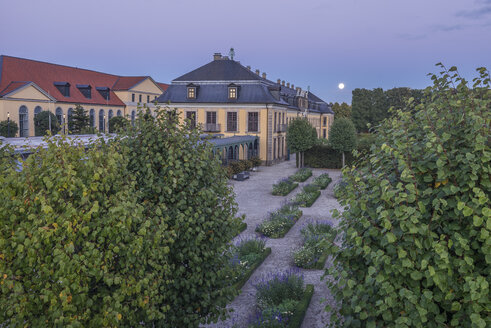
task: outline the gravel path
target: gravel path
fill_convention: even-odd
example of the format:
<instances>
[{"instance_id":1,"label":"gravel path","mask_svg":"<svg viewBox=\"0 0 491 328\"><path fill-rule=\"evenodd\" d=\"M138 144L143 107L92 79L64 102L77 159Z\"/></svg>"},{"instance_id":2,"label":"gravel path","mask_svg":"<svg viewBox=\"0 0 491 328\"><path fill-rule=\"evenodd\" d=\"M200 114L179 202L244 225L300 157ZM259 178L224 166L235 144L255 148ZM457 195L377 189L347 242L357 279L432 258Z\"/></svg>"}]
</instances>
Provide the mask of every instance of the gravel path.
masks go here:
<instances>
[{"instance_id":1,"label":"gravel path","mask_svg":"<svg viewBox=\"0 0 491 328\"><path fill-rule=\"evenodd\" d=\"M255 227L268 217L268 213L280 207L285 201L293 198L295 194L301 191L303 185L311 183L314 177L327 172L333 180L326 190L321 190L321 195L310 208L302 208L303 215L300 219L283 238L277 239L268 238L265 245L272 248L272 253L254 273L242 289L242 293L228 306L234 311L229 320L206 326L217 328L230 328L235 324L239 327L247 327L248 320L254 315L255 299L255 290L252 284L266 274L293 268L292 252L301 245L301 236L300 231L304 224L312 220L332 220L331 209L342 209L333 195L333 187L340 178L341 174L340 170L313 169L313 176L299 186L288 195L284 197L271 195L272 185L281 179L290 176L296 172L294 156L292 160L268 167L261 166L258 172L251 173L250 179L243 181L231 181L236 195L236 200L239 206L239 215L245 214L248 227L239 237L245 237L255 235ZM320 280L324 270L302 270L306 284L314 284L315 291L301 328L307 328L325 327L329 319L329 315L324 310L324 304L320 302L325 299L329 302L331 298L325 282Z\"/></svg>"}]
</instances>

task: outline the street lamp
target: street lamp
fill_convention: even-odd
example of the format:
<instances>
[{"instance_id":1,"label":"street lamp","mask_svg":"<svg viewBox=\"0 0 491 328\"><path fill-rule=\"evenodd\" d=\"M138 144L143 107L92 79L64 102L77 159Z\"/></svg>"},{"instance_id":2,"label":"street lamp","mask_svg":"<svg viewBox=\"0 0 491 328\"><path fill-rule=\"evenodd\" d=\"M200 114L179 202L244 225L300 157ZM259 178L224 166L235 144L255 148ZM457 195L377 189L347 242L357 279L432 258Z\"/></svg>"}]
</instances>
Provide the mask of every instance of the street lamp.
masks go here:
<instances>
[{"instance_id":1,"label":"street lamp","mask_svg":"<svg viewBox=\"0 0 491 328\"><path fill-rule=\"evenodd\" d=\"M66 114L63 114L63 133L66 134Z\"/></svg>"},{"instance_id":2,"label":"street lamp","mask_svg":"<svg viewBox=\"0 0 491 328\"><path fill-rule=\"evenodd\" d=\"M105 127L106 123L106 116L104 113L103 126L103 132L106 133Z\"/></svg>"},{"instance_id":3,"label":"street lamp","mask_svg":"<svg viewBox=\"0 0 491 328\"><path fill-rule=\"evenodd\" d=\"M7 123L7 137L10 137L10 114L8 111L7 116L8 116Z\"/></svg>"}]
</instances>

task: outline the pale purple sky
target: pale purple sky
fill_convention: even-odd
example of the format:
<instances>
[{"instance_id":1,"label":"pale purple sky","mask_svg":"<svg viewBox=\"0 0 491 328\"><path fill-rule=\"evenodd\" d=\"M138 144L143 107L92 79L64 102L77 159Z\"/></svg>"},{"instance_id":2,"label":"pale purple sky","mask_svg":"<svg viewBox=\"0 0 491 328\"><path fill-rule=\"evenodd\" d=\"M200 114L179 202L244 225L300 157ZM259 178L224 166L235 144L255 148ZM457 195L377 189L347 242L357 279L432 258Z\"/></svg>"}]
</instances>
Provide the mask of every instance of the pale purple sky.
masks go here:
<instances>
[{"instance_id":1,"label":"pale purple sky","mask_svg":"<svg viewBox=\"0 0 491 328\"><path fill-rule=\"evenodd\" d=\"M491 69L491 0L253 0L242 1L208 0L167 1L161 0L86 0L82 1L60 0L0 0L0 54L22 57L122 75L151 75L156 81L169 83L175 78L210 61L214 52L228 53L230 47L235 47L237 61L266 73L268 78L275 81L279 78L313 92L328 102L344 101L351 102L351 91L355 88L388 88L406 86L420 89L430 84L427 73L436 71L434 64L438 62L457 66L464 77L472 79L476 67L485 66ZM337 86L342 81L347 87L339 91Z\"/></svg>"}]
</instances>

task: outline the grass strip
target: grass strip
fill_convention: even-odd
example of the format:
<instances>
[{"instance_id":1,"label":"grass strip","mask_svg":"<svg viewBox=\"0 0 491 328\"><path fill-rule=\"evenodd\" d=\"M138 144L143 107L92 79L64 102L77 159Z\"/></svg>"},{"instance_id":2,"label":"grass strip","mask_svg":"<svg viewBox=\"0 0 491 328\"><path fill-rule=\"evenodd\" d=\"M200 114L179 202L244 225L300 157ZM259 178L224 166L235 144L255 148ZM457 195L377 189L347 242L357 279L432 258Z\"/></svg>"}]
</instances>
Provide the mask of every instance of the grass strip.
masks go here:
<instances>
[{"instance_id":1,"label":"grass strip","mask_svg":"<svg viewBox=\"0 0 491 328\"><path fill-rule=\"evenodd\" d=\"M267 247L264 251L261 258L252 265L247 273L243 276L241 280L237 281L234 285L234 288L239 291L240 291L244 284L248 281L250 277L254 272L264 261L271 253L271 248Z\"/></svg>"},{"instance_id":2,"label":"grass strip","mask_svg":"<svg viewBox=\"0 0 491 328\"><path fill-rule=\"evenodd\" d=\"M289 328L300 328L302 324L307 310L314 292L314 286L310 284L309 283L306 287L303 297L300 301L291 318L287 326Z\"/></svg>"},{"instance_id":3,"label":"grass strip","mask_svg":"<svg viewBox=\"0 0 491 328\"><path fill-rule=\"evenodd\" d=\"M290 189L287 191L283 193L278 193L272 192L272 195L279 196L285 196L287 195L297 187L298 187L298 183L295 183L291 185L291 189Z\"/></svg>"}]
</instances>

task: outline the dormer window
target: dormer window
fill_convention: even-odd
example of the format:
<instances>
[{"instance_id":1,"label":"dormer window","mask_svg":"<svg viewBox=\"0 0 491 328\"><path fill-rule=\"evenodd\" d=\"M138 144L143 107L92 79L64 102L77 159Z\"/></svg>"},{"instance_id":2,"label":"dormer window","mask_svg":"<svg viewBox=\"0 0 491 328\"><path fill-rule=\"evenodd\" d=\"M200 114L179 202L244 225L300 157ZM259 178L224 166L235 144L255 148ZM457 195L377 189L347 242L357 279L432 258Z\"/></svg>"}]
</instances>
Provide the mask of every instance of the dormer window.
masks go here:
<instances>
[{"instance_id":1,"label":"dormer window","mask_svg":"<svg viewBox=\"0 0 491 328\"><path fill-rule=\"evenodd\" d=\"M190 99L196 99L196 87L188 87L187 90L187 98Z\"/></svg>"},{"instance_id":2,"label":"dormer window","mask_svg":"<svg viewBox=\"0 0 491 328\"><path fill-rule=\"evenodd\" d=\"M54 82L54 84L55 86L64 97L70 97L70 84L67 82Z\"/></svg>"},{"instance_id":3,"label":"dormer window","mask_svg":"<svg viewBox=\"0 0 491 328\"><path fill-rule=\"evenodd\" d=\"M230 84L228 87L228 99L233 100L237 99L238 91L238 87L234 84Z\"/></svg>"},{"instance_id":4,"label":"dormer window","mask_svg":"<svg viewBox=\"0 0 491 328\"><path fill-rule=\"evenodd\" d=\"M91 86L89 85L83 85L77 84L76 86L85 97L85 98L90 99L91 99Z\"/></svg>"},{"instance_id":5,"label":"dormer window","mask_svg":"<svg viewBox=\"0 0 491 328\"><path fill-rule=\"evenodd\" d=\"M110 100L110 88L106 87L96 87L96 89L101 95L105 100Z\"/></svg>"}]
</instances>

